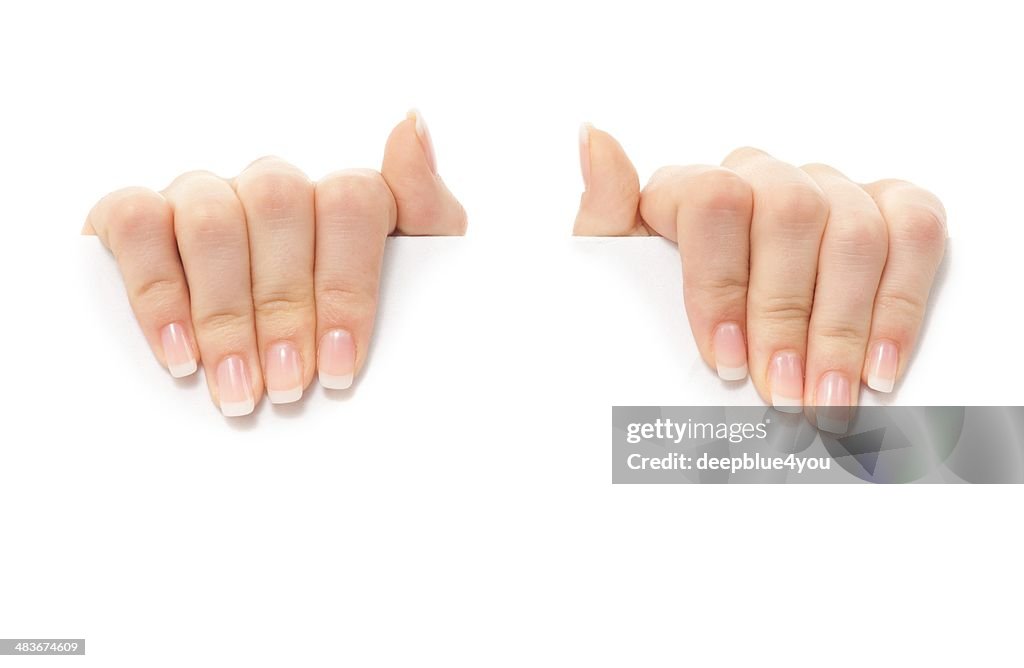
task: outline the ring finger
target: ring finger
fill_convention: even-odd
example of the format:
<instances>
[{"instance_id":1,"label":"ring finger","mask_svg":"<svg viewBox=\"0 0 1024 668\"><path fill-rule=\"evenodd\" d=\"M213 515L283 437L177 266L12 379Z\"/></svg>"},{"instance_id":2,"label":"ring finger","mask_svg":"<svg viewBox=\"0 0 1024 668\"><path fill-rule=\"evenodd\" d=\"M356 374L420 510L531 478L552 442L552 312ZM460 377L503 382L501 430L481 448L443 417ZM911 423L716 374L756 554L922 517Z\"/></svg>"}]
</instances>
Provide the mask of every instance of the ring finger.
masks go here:
<instances>
[{"instance_id":1,"label":"ring finger","mask_svg":"<svg viewBox=\"0 0 1024 668\"><path fill-rule=\"evenodd\" d=\"M809 165L802 168L819 184L829 201L830 211L822 242L808 340L805 398L806 405L813 406L818 427L828 431L842 433L846 431L852 406L857 404L859 384L871 323L873 305L887 254L888 240L886 224L874 201L863 189L832 168L824 165Z\"/></svg>"}]
</instances>

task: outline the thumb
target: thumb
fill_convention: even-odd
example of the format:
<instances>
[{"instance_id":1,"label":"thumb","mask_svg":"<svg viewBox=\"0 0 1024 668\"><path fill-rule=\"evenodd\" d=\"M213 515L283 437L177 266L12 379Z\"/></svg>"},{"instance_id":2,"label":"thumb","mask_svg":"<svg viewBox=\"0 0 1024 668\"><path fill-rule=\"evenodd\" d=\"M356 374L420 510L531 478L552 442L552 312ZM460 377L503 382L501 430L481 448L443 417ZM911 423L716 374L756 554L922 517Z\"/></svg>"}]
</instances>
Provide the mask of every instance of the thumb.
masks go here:
<instances>
[{"instance_id":1,"label":"thumb","mask_svg":"<svg viewBox=\"0 0 1024 668\"><path fill-rule=\"evenodd\" d=\"M579 135L581 168L585 190L582 196L574 227L574 234L581 236L624 236L649 234L638 214L640 191L636 170L619 143L609 134L586 123L581 126Z\"/></svg>"},{"instance_id":2,"label":"thumb","mask_svg":"<svg viewBox=\"0 0 1024 668\"><path fill-rule=\"evenodd\" d=\"M432 140L422 115L413 109L392 131L386 144L381 172L394 196L397 206L397 232L409 235L461 235L465 233L467 221L464 209L450 192L437 174L436 161Z\"/></svg>"}]
</instances>

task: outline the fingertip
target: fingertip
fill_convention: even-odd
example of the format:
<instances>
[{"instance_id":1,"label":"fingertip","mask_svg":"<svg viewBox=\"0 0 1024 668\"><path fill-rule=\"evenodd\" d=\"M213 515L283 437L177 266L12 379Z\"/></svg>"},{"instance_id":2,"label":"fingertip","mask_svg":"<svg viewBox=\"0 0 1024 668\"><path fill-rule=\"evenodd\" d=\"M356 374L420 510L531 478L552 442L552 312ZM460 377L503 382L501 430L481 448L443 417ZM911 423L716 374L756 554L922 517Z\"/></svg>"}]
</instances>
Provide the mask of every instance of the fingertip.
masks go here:
<instances>
[{"instance_id":1,"label":"fingertip","mask_svg":"<svg viewBox=\"0 0 1024 668\"><path fill-rule=\"evenodd\" d=\"M431 173L437 176L437 166L436 155L429 129L421 112L417 108L412 108L407 113L406 119L413 121L416 135Z\"/></svg>"},{"instance_id":2,"label":"fingertip","mask_svg":"<svg viewBox=\"0 0 1024 668\"><path fill-rule=\"evenodd\" d=\"M409 174L416 174L421 177L436 176L436 154L433 148L433 142L422 115L417 109L411 109L406 114L405 118L393 128L386 143L382 172L390 166Z\"/></svg>"},{"instance_id":3,"label":"fingertip","mask_svg":"<svg viewBox=\"0 0 1024 668\"><path fill-rule=\"evenodd\" d=\"M447 187L436 171L437 162L432 139L422 114L417 109L411 109L405 118L395 126L387 140L381 172L395 198L398 208L397 230L403 234L416 235L461 235L465 233L467 221L464 209Z\"/></svg>"},{"instance_id":4,"label":"fingertip","mask_svg":"<svg viewBox=\"0 0 1024 668\"><path fill-rule=\"evenodd\" d=\"M168 324L161 328L157 336L161 344L159 350L162 355L162 361L173 378L183 378L194 374L198 367L198 350L196 346L194 337L186 323L177 321Z\"/></svg>"},{"instance_id":5,"label":"fingertip","mask_svg":"<svg viewBox=\"0 0 1024 668\"><path fill-rule=\"evenodd\" d=\"M870 389L883 393L893 393L898 376L900 356L898 343L889 339L881 339L873 343L868 350L862 375L862 379Z\"/></svg>"},{"instance_id":6,"label":"fingertip","mask_svg":"<svg viewBox=\"0 0 1024 668\"><path fill-rule=\"evenodd\" d=\"M586 151L586 179L591 189L602 189L615 184L625 184L631 181L636 181L636 190L639 191L639 184L635 169L624 148L610 133L595 127L592 123L586 122L581 125L580 133L581 147L581 168L583 161L583 152Z\"/></svg>"},{"instance_id":7,"label":"fingertip","mask_svg":"<svg viewBox=\"0 0 1024 668\"><path fill-rule=\"evenodd\" d=\"M639 182L636 170L618 141L608 133L599 129L587 122L580 125L579 136L580 165L585 187L574 227L574 234L584 236L622 236L632 234L639 226L638 209L640 194Z\"/></svg>"}]
</instances>

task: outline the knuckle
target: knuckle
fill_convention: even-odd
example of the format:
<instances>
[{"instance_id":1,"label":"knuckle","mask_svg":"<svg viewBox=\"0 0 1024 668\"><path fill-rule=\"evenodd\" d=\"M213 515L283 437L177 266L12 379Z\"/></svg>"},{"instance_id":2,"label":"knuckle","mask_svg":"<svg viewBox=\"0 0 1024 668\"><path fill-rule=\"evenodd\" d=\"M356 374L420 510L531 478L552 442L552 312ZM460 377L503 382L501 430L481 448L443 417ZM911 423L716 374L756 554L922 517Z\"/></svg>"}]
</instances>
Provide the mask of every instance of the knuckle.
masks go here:
<instances>
[{"instance_id":1,"label":"knuckle","mask_svg":"<svg viewBox=\"0 0 1024 668\"><path fill-rule=\"evenodd\" d=\"M894 227L893 234L899 241L930 249L940 249L945 245L946 231L945 213L939 208L930 204L917 204L908 207L900 216L898 220L893 221Z\"/></svg>"},{"instance_id":2,"label":"knuckle","mask_svg":"<svg viewBox=\"0 0 1024 668\"><path fill-rule=\"evenodd\" d=\"M759 149L749 146L742 146L730 152L725 158L722 163L723 165L734 164L745 162L766 157L767 153Z\"/></svg>"},{"instance_id":3,"label":"knuckle","mask_svg":"<svg viewBox=\"0 0 1024 668\"><path fill-rule=\"evenodd\" d=\"M752 190L747 181L733 171L722 168L714 168L697 174L692 177L684 194L684 204L700 210L732 212L738 214L749 213L752 207Z\"/></svg>"},{"instance_id":4,"label":"knuckle","mask_svg":"<svg viewBox=\"0 0 1024 668\"><path fill-rule=\"evenodd\" d=\"M174 191L181 190L188 191L194 189L198 186L206 186L207 184L222 185L226 185L222 179L211 171L205 170L191 170L183 173L178 176L171 182L167 188L168 191Z\"/></svg>"},{"instance_id":5,"label":"knuckle","mask_svg":"<svg viewBox=\"0 0 1024 668\"><path fill-rule=\"evenodd\" d=\"M882 195L903 189L910 188L917 188L911 183L904 180L893 178L885 178L863 185L868 192Z\"/></svg>"},{"instance_id":6,"label":"knuckle","mask_svg":"<svg viewBox=\"0 0 1024 668\"><path fill-rule=\"evenodd\" d=\"M136 303L143 302L152 304L167 302L180 298L182 291L183 285L179 280L163 277L153 277L145 280L132 288L130 292L130 301Z\"/></svg>"},{"instance_id":7,"label":"knuckle","mask_svg":"<svg viewBox=\"0 0 1024 668\"><path fill-rule=\"evenodd\" d=\"M809 320L811 311L811 301L807 298L792 296L774 296L755 300L757 317L764 322L785 325L797 323L805 327Z\"/></svg>"},{"instance_id":8,"label":"knuckle","mask_svg":"<svg viewBox=\"0 0 1024 668\"><path fill-rule=\"evenodd\" d=\"M363 217L384 210L392 220L397 207L392 192L379 172L368 170L348 170L328 175L316 185L316 205L318 213L329 215L353 215Z\"/></svg>"},{"instance_id":9,"label":"knuckle","mask_svg":"<svg viewBox=\"0 0 1024 668\"><path fill-rule=\"evenodd\" d=\"M816 226L825 222L829 212L829 205L823 193L816 187L810 183L798 182L777 185L765 194L766 207L779 222L789 225L803 226L812 224Z\"/></svg>"},{"instance_id":10,"label":"knuckle","mask_svg":"<svg viewBox=\"0 0 1024 668\"><path fill-rule=\"evenodd\" d=\"M170 222L169 207L164 199L154 192L139 188L133 188L116 192L105 198L109 207L109 217L111 233L121 241L148 237Z\"/></svg>"},{"instance_id":11,"label":"knuckle","mask_svg":"<svg viewBox=\"0 0 1024 668\"><path fill-rule=\"evenodd\" d=\"M883 211L890 227L890 234L894 241L916 244L927 250L941 249L944 245L947 233L947 218L944 206L938 197L931 192L912 183L896 179L886 179L865 185L866 190L881 203Z\"/></svg>"},{"instance_id":12,"label":"knuckle","mask_svg":"<svg viewBox=\"0 0 1024 668\"><path fill-rule=\"evenodd\" d=\"M288 166L288 163L282 158L276 155L271 154L267 154L257 158L247 165L244 171L259 166L275 165L280 166Z\"/></svg>"},{"instance_id":13,"label":"knuckle","mask_svg":"<svg viewBox=\"0 0 1024 668\"><path fill-rule=\"evenodd\" d=\"M705 277L693 278L688 281L684 281L684 287L692 291L694 295L706 297L718 306L729 304L742 304L746 299L748 284L746 276L718 276L716 277Z\"/></svg>"},{"instance_id":14,"label":"knuckle","mask_svg":"<svg viewBox=\"0 0 1024 668\"><path fill-rule=\"evenodd\" d=\"M174 224L177 231L196 238L219 242L225 240L225 235L234 235L239 230L244 228L244 219L239 202L233 191L225 181L209 172L201 171L192 171L179 176L169 189L174 191Z\"/></svg>"},{"instance_id":15,"label":"knuckle","mask_svg":"<svg viewBox=\"0 0 1024 668\"><path fill-rule=\"evenodd\" d=\"M342 306L357 308L362 307L373 307L376 303L376 296L368 291L334 283L330 283L317 286L317 302L330 302Z\"/></svg>"},{"instance_id":16,"label":"knuckle","mask_svg":"<svg viewBox=\"0 0 1024 668\"><path fill-rule=\"evenodd\" d=\"M188 225L202 228L213 227L219 227L226 221L238 220L240 216L237 203L232 197L209 195L202 197L189 199L181 203L176 210L176 216Z\"/></svg>"},{"instance_id":17,"label":"knuckle","mask_svg":"<svg viewBox=\"0 0 1024 668\"><path fill-rule=\"evenodd\" d=\"M238 177L236 185L239 196L248 210L253 210L262 215L293 211L303 206L303 203L309 199L312 183L297 169L274 166L256 170L249 169Z\"/></svg>"},{"instance_id":18,"label":"knuckle","mask_svg":"<svg viewBox=\"0 0 1024 668\"><path fill-rule=\"evenodd\" d=\"M358 320L372 316L376 309L377 300L375 295L368 292L337 284L318 285L317 294L317 307L326 315L328 320L344 319L349 320Z\"/></svg>"},{"instance_id":19,"label":"knuckle","mask_svg":"<svg viewBox=\"0 0 1024 668\"><path fill-rule=\"evenodd\" d=\"M926 297L902 290L886 290L879 294L876 303L876 317L889 321L913 321L923 316L926 308Z\"/></svg>"},{"instance_id":20,"label":"knuckle","mask_svg":"<svg viewBox=\"0 0 1024 668\"><path fill-rule=\"evenodd\" d=\"M226 310L214 310L194 315L193 323L197 330L206 334L216 336L235 335L239 332L247 332L252 330L253 324L251 313L241 310L224 309Z\"/></svg>"},{"instance_id":21,"label":"knuckle","mask_svg":"<svg viewBox=\"0 0 1024 668\"><path fill-rule=\"evenodd\" d=\"M846 255L858 258L876 258L885 256L888 243L888 232L884 221L879 216L866 212L858 212L845 215L842 221L830 221L830 230L826 232L833 251Z\"/></svg>"},{"instance_id":22,"label":"knuckle","mask_svg":"<svg viewBox=\"0 0 1024 668\"><path fill-rule=\"evenodd\" d=\"M817 339L827 339L830 343L857 348L863 348L866 342L867 331L851 323L845 322L828 322L826 323L814 323L812 327L812 336Z\"/></svg>"},{"instance_id":23,"label":"knuckle","mask_svg":"<svg viewBox=\"0 0 1024 668\"><path fill-rule=\"evenodd\" d=\"M278 290L280 291L254 291L253 298L253 305L257 316L263 316L275 314L300 314L313 311L313 300L311 295L298 291Z\"/></svg>"},{"instance_id":24,"label":"knuckle","mask_svg":"<svg viewBox=\"0 0 1024 668\"><path fill-rule=\"evenodd\" d=\"M210 194L201 197L188 199L178 204L175 210L175 227L187 238L201 244L219 245L236 242L240 236L245 236L244 219L237 199L232 195L226 193L218 195Z\"/></svg>"},{"instance_id":25,"label":"knuckle","mask_svg":"<svg viewBox=\"0 0 1024 668\"><path fill-rule=\"evenodd\" d=\"M668 165L657 168L649 179L645 190L659 187L673 183L679 178L686 173L686 169L677 165Z\"/></svg>"},{"instance_id":26,"label":"knuckle","mask_svg":"<svg viewBox=\"0 0 1024 668\"><path fill-rule=\"evenodd\" d=\"M817 162L812 162L800 166L800 170L810 173L820 173L822 174L835 173L835 170L829 165Z\"/></svg>"}]
</instances>

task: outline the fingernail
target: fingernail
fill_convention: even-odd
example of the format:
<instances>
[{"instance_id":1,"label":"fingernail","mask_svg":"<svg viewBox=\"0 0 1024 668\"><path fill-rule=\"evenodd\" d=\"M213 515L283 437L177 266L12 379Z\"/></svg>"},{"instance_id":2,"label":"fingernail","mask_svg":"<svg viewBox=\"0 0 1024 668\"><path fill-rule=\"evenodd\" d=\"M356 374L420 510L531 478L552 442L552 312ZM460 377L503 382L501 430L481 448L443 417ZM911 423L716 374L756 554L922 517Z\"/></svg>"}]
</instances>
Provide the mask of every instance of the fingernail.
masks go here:
<instances>
[{"instance_id":1,"label":"fingernail","mask_svg":"<svg viewBox=\"0 0 1024 668\"><path fill-rule=\"evenodd\" d=\"M254 408L254 400L251 382L246 362L240 357L235 355L224 358L220 363L217 370L217 387L221 409L224 416L231 417L248 415Z\"/></svg>"},{"instance_id":2,"label":"fingernail","mask_svg":"<svg viewBox=\"0 0 1024 668\"><path fill-rule=\"evenodd\" d=\"M878 391L888 393L893 391L898 367L898 349L895 343L888 340L876 342L869 353L868 362L868 387Z\"/></svg>"},{"instance_id":3,"label":"fingernail","mask_svg":"<svg viewBox=\"0 0 1024 668\"><path fill-rule=\"evenodd\" d=\"M302 365L299 353L295 346L289 342L284 341L275 343L269 346L266 355L266 361L264 370L268 394L271 402L275 404L283 404L298 401L302 395Z\"/></svg>"},{"instance_id":4,"label":"fingernail","mask_svg":"<svg viewBox=\"0 0 1024 668\"><path fill-rule=\"evenodd\" d=\"M783 352L775 355L769 367L768 380L773 406L778 410L789 413L799 413L802 409L803 399L803 369L801 356L794 352Z\"/></svg>"},{"instance_id":5,"label":"fingernail","mask_svg":"<svg viewBox=\"0 0 1024 668\"><path fill-rule=\"evenodd\" d=\"M579 148L580 166L585 190L589 190L590 172L590 144L589 146L590 132L594 127L589 123L582 123L579 129Z\"/></svg>"},{"instance_id":6,"label":"fingernail","mask_svg":"<svg viewBox=\"0 0 1024 668\"><path fill-rule=\"evenodd\" d=\"M431 172L436 175L437 173L436 157L433 144L429 130L421 113L417 109L413 109L408 112L407 117L415 119L415 129L423 150L429 167Z\"/></svg>"},{"instance_id":7,"label":"fingernail","mask_svg":"<svg viewBox=\"0 0 1024 668\"><path fill-rule=\"evenodd\" d=\"M744 379L747 375L747 353L742 331L738 324L730 322L719 325L713 336L713 352L718 374L722 380L735 381Z\"/></svg>"},{"instance_id":8,"label":"fingernail","mask_svg":"<svg viewBox=\"0 0 1024 668\"><path fill-rule=\"evenodd\" d=\"M844 373L832 371L826 373L820 378L815 397L815 409L817 425L820 430L841 434L847 432L851 410L850 403L851 393L850 382Z\"/></svg>"},{"instance_id":9,"label":"fingernail","mask_svg":"<svg viewBox=\"0 0 1024 668\"><path fill-rule=\"evenodd\" d=\"M180 378L193 374L197 369L197 364L184 326L179 323L172 323L161 329L161 339L164 356L170 373L174 378Z\"/></svg>"},{"instance_id":10,"label":"fingernail","mask_svg":"<svg viewBox=\"0 0 1024 668\"><path fill-rule=\"evenodd\" d=\"M318 369L320 383L325 387L331 389L347 389L352 385L354 373L355 359L355 346L352 336L348 331L341 329L335 329L327 332L320 341L318 357Z\"/></svg>"}]
</instances>

